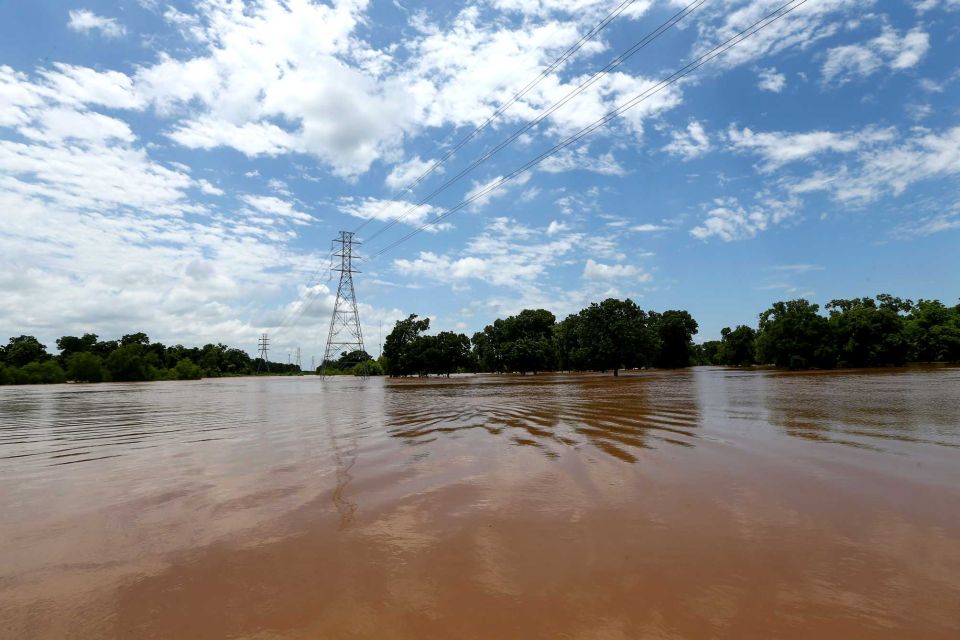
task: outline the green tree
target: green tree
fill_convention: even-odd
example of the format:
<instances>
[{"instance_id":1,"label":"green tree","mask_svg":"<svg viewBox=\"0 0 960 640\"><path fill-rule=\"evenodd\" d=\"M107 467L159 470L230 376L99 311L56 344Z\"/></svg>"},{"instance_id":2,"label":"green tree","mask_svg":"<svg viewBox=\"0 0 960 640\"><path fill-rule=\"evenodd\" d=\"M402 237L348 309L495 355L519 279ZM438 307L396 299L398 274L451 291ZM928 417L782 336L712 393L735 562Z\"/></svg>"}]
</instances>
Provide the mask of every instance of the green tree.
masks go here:
<instances>
[{"instance_id":1,"label":"green tree","mask_svg":"<svg viewBox=\"0 0 960 640\"><path fill-rule=\"evenodd\" d=\"M346 371L351 369L357 365L374 359L365 350L355 350L353 351L342 353L336 364L337 368Z\"/></svg>"},{"instance_id":2,"label":"green tree","mask_svg":"<svg viewBox=\"0 0 960 640\"><path fill-rule=\"evenodd\" d=\"M64 336L56 340L57 348L61 351L60 356L61 362L67 363L72 355L76 353L87 352L93 350L98 340L97 334L87 333L81 337L71 336Z\"/></svg>"},{"instance_id":3,"label":"green tree","mask_svg":"<svg viewBox=\"0 0 960 640\"><path fill-rule=\"evenodd\" d=\"M200 367L187 358L183 358L171 369L169 375L172 379L179 380L197 380L202 378L203 371Z\"/></svg>"},{"instance_id":4,"label":"green tree","mask_svg":"<svg viewBox=\"0 0 960 640\"><path fill-rule=\"evenodd\" d=\"M757 356L761 362L794 369L800 369L813 367L828 368L835 366L836 358L828 319L818 314L819 306L804 299L777 302L769 309L760 314L759 330L756 340Z\"/></svg>"},{"instance_id":5,"label":"green tree","mask_svg":"<svg viewBox=\"0 0 960 640\"><path fill-rule=\"evenodd\" d=\"M18 384L46 384L61 383L65 381L65 375L63 369L54 361L49 359L42 361L34 361L27 364L16 371L15 376Z\"/></svg>"},{"instance_id":6,"label":"green tree","mask_svg":"<svg viewBox=\"0 0 960 640\"><path fill-rule=\"evenodd\" d=\"M352 372L354 376L361 376L365 377L378 376L383 376L383 371L379 363L376 360L370 359L359 363L352 368Z\"/></svg>"},{"instance_id":7,"label":"green tree","mask_svg":"<svg viewBox=\"0 0 960 640\"><path fill-rule=\"evenodd\" d=\"M715 356L715 363L731 366L748 366L756 363L756 331L751 327L744 325L740 325L732 330L727 326L720 331L722 337Z\"/></svg>"},{"instance_id":8,"label":"green tree","mask_svg":"<svg viewBox=\"0 0 960 640\"><path fill-rule=\"evenodd\" d=\"M384 342L383 353L386 363L386 373L392 376L408 375L414 372L416 363L412 358L413 354L410 347L423 332L429 329L429 318L418 319L417 314L411 314L407 319L398 321Z\"/></svg>"},{"instance_id":9,"label":"green tree","mask_svg":"<svg viewBox=\"0 0 960 640\"><path fill-rule=\"evenodd\" d=\"M659 348L654 363L657 367L668 368L677 368L689 366L693 356L694 347L692 338L698 331L698 324L687 311L675 310L668 310L661 314L649 313L649 322L654 328L659 339Z\"/></svg>"},{"instance_id":10,"label":"green tree","mask_svg":"<svg viewBox=\"0 0 960 640\"><path fill-rule=\"evenodd\" d=\"M67 378L79 382L99 382L103 380L102 362L101 358L95 354L84 351L78 351L69 356L68 361Z\"/></svg>"},{"instance_id":11,"label":"green tree","mask_svg":"<svg viewBox=\"0 0 960 640\"><path fill-rule=\"evenodd\" d=\"M119 342L121 346L127 346L133 344L137 344L145 346L151 343L146 333L140 332L136 332L136 333L124 335Z\"/></svg>"},{"instance_id":12,"label":"green tree","mask_svg":"<svg viewBox=\"0 0 960 640\"><path fill-rule=\"evenodd\" d=\"M3 350L3 360L9 365L13 367L22 367L33 362L39 362L50 357L46 351L46 347L42 344L33 336L22 335L18 337L11 337L7 345Z\"/></svg>"},{"instance_id":13,"label":"green tree","mask_svg":"<svg viewBox=\"0 0 960 640\"><path fill-rule=\"evenodd\" d=\"M717 365L722 363L720 356L721 341L715 340L710 341L706 341L700 345L699 356L699 364L704 365Z\"/></svg>"},{"instance_id":14,"label":"green tree","mask_svg":"<svg viewBox=\"0 0 960 640\"><path fill-rule=\"evenodd\" d=\"M905 321L904 334L909 346L910 358L915 361L928 362L953 362L960 361L960 306L950 308L945 306L938 300L928 300L920 299L916 304Z\"/></svg>"},{"instance_id":15,"label":"green tree","mask_svg":"<svg viewBox=\"0 0 960 640\"><path fill-rule=\"evenodd\" d=\"M497 372L511 371L532 372L551 370L555 368L557 361L556 343L554 339L555 317L551 312L543 309L527 309L505 319L499 319L474 336L473 341L475 355L482 370Z\"/></svg>"},{"instance_id":16,"label":"green tree","mask_svg":"<svg viewBox=\"0 0 960 640\"><path fill-rule=\"evenodd\" d=\"M648 325L647 316L631 299L621 300L610 298L598 303L594 303L580 312L578 356L582 359L587 368L599 370L613 369L614 376L618 376L620 367L650 366L659 351L659 338L653 328Z\"/></svg>"},{"instance_id":17,"label":"green tree","mask_svg":"<svg viewBox=\"0 0 960 640\"><path fill-rule=\"evenodd\" d=\"M849 367L869 367L904 364L908 354L908 343L904 330L904 320L900 313L912 307L912 303L881 293L876 300L870 298L836 299L825 305L830 311L829 322L837 350L839 365Z\"/></svg>"},{"instance_id":18,"label":"green tree","mask_svg":"<svg viewBox=\"0 0 960 640\"><path fill-rule=\"evenodd\" d=\"M436 352L436 359L429 368L434 373L449 375L461 369L469 367L470 363L470 342L466 335L445 331L439 333L434 337Z\"/></svg>"},{"instance_id":19,"label":"green tree","mask_svg":"<svg viewBox=\"0 0 960 640\"><path fill-rule=\"evenodd\" d=\"M156 373L151 370L150 363L144 354L144 344L135 342L120 347L112 352L106 359L104 365L110 375L110 379L114 381L141 381L153 379Z\"/></svg>"}]
</instances>

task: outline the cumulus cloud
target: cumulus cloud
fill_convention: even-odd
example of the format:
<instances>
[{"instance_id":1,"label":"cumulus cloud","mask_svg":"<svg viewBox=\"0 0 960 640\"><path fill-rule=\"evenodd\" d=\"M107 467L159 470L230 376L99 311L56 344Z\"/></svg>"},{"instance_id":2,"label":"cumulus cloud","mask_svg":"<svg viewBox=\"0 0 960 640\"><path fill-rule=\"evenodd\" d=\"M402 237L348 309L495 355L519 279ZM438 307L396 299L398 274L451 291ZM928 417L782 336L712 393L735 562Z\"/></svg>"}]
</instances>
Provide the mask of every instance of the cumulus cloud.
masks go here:
<instances>
[{"instance_id":1,"label":"cumulus cloud","mask_svg":"<svg viewBox=\"0 0 960 640\"><path fill-rule=\"evenodd\" d=\"M673 155L679 156L686 161L706 154L711 148L711 142L702 124L698 121L692 120L687 126L685 130L673 130L672 135L672 141L662 149Z\"/></svg>"},{"instance_id":2,"label":"cumulus cloud","mask_svg":"<svg viewBox=\"0 0 960 640\"><path fill-rule=\"evenodd\" d=\"M419 177L429 170L434 165L434 161L428 160L422 160L419 156L415 156L406 162L394 165L390 172L385 179L385 183L390 189L397 190L405 189L412 185ZM435 173L443 173L443 167L439 166L432 171Z\"/></svg>"},{"instance_id":3,"label":"cumulus cloud","mask_svg":"<svg viewBox=\"0 0 960 640\"><path fill-rule=\"evenodd\" d=\"M781 201L770 197L761 198L755 203L747 207L741 205L736 198L726 197L715 200L702 223L691 229L690 234L697 239L706 240L715 237L725 242L752 238L774 225L779 224L795 215L799 204L796 200Z\"/></svg>"},{"instance_id":4,"label":"cumulus cloud","mask_svg":"<svg viewBox=\"0 0 960 640\"><path fill-rule=\"evenodd\" d=\"M749 152L758 155L763 161L762 168L766 171L771 171L779 168L786 164L810 158L827 152L840 153L849 153L892 141L896 135L895 130L870 127L857 131L840 133L825 131L815 131L794 133L782 132L755 132L748 128L741 129L731 126L728 131L727 136L731 149L740 152Z\"/></svg>"},{"instance_id":5,"label":"cumulus cloud","mask_svg":"<svg viewBox=\"0 0 960 640\"><path fill-rule=\"evenodd\" d=\"M83 9L78 10L70 10L69 17L68 26L71 30L82 33L88 33L96 31L106 38L110 39L122 37L126 34L126 28L115 19L100 16L89 10Z\"/></svg>"},{"instance_id":6,"label":"cumulus cloud","mask_svg":"<svg viewBox=\"0 0 960 640\"><path fill-rule=\"evenodd\" d=\"M415 203L399 200L345 197L338 202L338 208L341 212L354 217L366 220L388 221L395 220L414 226L419 226L436 216L441 210L426 204L417 206ZM450 228L447 223L431 225L430 229L435 230Z\"/></svg>"},{"instance_id":7,"label":"cumulus cloud","mask_svg":"<svg viewBox=\"0 0 960 640\"><path fill-rule=\"evenodd\" d=\"M907 139L891 140L889 144L868 148L859 153L855 163L846 164L832 170L821 170L808 177L788 182L789 189L796 195L821 191L829 193L838 201L853 205L864 205L875 201L885 195L899 196L910 186L921 181L960 174L960 125L940 132L920 130Z\"/></svg>"},{"instance_id":8,"label":"cumulus cloud","mask_svg":"<svg viewBox=\"0 0 960 640\"><path fill-rule=\"evenodd\" d=\"M583 278L590 280L613 280L628 279L638 282L649 282L652 278L649 273L644 272L636 266L621 264L605 264L597 262L592 259L588 259L585 264L583 272Z\"/></svg>"},{"instance_id":9,"label":"cumulus cloud","mask_svg":"<svg viewBox=\"0 0 960 640\"><path fill-rule=\"evenodd\" d=\"M885 25L880 35L862 44L844 45L827 50L822 72L824 82L840 84L869 76L883 68L899 70L915 67L929 50L929 35L918 27L911 30L902 36L892 27Z\"/></svg>"},{"instance_id":10,"label":"cumulus cloud","mask_svg":"<svg viewBox=\"0 0 960 640\"><path fill-rule=\"evenodd\" d=\"M108 338L142 328L155 339L196 344L216 338L241 345L259 330L270 296L278 294L289 279L304 280L301 266L311 258L289 248L296 235L291 224L304 223L310 217L281 200L250 195L241 200L247 211L246 217L193 200L195 194L224 196L224 191L206 179L194 179L186 165L157 161L124 120L91 110L91 106L130 104L127 84L115 76L62 65L33 80L6 67L0 68L0 111L3 125L19 134L19 139L0 139L0 207L4 212L4 232L0 237L0 325L12 331L29 330L48 342L63 333L97 331Z\"/></svg>"},{"instance_id":11,"label":"cumulus cloud","mask_svg":"<svg viewBox=\"0 0 960 640\"><path fill-rule=\"evenodd\" d=\"M778 73L775 68L761 69L758 75L758 86L761 90L775 93L779 93L786 87L786 79L784 73Z\"/></svg>"},{"instance_id":12,"label":"cumulus cloud","mask_svg":"<svg viewBox=\"0 0 960 640\"><path fill-rule=\"evenodd\" d=\"M413 259L396 259L393 263L395 269L404 276L417 277L448 284L464 284L472 279L492 285L523 289L531 288L550 266L558 264L568 254L574 250L582 236L575 233L555 233L549 238L538 238L540 233L509 218L499 217L490 222L484 232L472 239L459 257L425 251Z\"/></svg>"}]
</instances>

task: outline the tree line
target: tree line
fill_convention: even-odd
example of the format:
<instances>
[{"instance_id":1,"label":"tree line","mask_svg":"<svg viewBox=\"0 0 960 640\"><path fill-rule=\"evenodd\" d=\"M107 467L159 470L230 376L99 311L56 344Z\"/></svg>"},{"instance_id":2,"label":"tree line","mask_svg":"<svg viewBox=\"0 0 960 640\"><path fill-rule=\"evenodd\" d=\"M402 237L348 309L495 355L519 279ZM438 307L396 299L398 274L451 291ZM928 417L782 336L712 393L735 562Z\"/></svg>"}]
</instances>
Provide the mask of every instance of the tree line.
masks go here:
<instances>
[{"instance_id":1,"label":"tree line","mask_svg":"<svg viewBox=\"0 0 960 640\"><path fill-rule=\"evenodd\" d=\"M119 340L100 340L96 334L88 333L81 336L63 336L55 341L60 353L56 355L47 352L47 347L33 336L25 335L11 338L6 346L0 346L0 384L39 384L69 381L86 382L118 381L181 380L232 375L250 375L258 373L297 373L300 369L295 365L271 362L251 358L245 351L222 344L208 344L202 347L166 346L158 342L152 342L144 332L123 335Z\"/></svg>"},{"instance_id":2,"label":"tree line","mask_svg":"<svg viewBox=\"0 0 960 640\"><path fill-rule=\"evenodd\" d=\"M375 360L363 350L346 353L318 367L318 373L403 376L448 375L455 372L532 373L551 371L613 371L640 368L676 368L703 364L734 366L770 365L790 369L896 366L911 362L960 362L960 305L949 307L937 300L912 301L881 293L873 298L833 299L823 308L804 299L777 302L760 314L756 327L741 325L721 330L721 340L693 343L699 325L687 310L645 311L632 301L609 298L558 321L550 311L532 308L494 322L472 336L446 331L429 335L430 320L414 314L397 322L385 341L382 357ZM100 340L96 334L62 337L55 342L60 354L52 355L34 336L17 336L0 348L0 384L155 380L301 372L296 365L252 359L245 351L216 343L201 347L167 346L151 341L144 332L125 335L117 340Z\"/></svg>"},{"instance_id":3,"label":"tree line","mask_svg":"<svg viewBox=\"0 0 960 640\"><path fill-rule=\"evenodd\" d=\"M820 306L803 299L777 302L759 315L757 328L744 325L722 329L721 340L693 344L699 326L689 312L683 310L645 311L630 300L609 299L592 304L558 322L552 313L543 309L529 309L490 324L468 340L467 335L448 332L428 336L429 319L412 315L398 322L386 340L380 366L390 376L447 374L454 372L531 373L550 371L612 371L615 376L622 369L651 368L677 368L703 364L735 366L769 365L792 369L895 366L911 362L960 362L960 305L949 307L936 300L911 301L881 293L873 298L835 299L826 305L827 315L820 314Z\"/></svg>"},{"instance_id":4,"label":"tree line","mask_svg":"<svg viewBox=\"0 0 960 640\"><path fill-rule=\"evenodd\" d=\"M414 315L397 322L384 344L384 372L393 376L448 374L458 371L533 373L560 370L612 370L615 376L624 368L655 367L676 368L696 363L697 349L692 340L698 329L697 323L687 311L672 310L661 313L641 310L633 300L609 299L593 304L559 322L550 310L530 309L497 321L470 337L450 332L428 335L429 319Z\"/></svg>"},{"instance_id":5,"label":"tree line","mask_svg":"<svg viewBox=\"0 0 960 640\"><path fill-rule=\"evenodd\" d=\"M911 362L960 362L960 305L948 307L938 300L919 300L915 302L885 294L870 298L834 299L825 305L826 315L820 314L820 306L803 299L779 302L760 314L757 329L744 325L722 329L721 340L705 342L701 347L700 359L703 363L736 366L767 364L790 369L896 366Z\"/></svg>"}]
</instances>

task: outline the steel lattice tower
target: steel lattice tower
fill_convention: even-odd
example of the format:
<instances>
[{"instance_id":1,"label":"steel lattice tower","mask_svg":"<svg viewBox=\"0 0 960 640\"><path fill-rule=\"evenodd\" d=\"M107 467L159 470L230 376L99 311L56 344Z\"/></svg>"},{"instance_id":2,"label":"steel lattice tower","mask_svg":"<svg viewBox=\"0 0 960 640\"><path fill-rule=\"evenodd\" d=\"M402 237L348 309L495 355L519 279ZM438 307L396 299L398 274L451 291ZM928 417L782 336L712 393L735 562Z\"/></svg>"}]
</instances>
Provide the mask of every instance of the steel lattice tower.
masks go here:
<instances>
[{"instance_id":1,"label":"steel lattice tower","mask_svg":"<svg viewBox=\"0 0 960 640\"><path fill-rule=\"evenodd\" d=\"M258 340L258 358L262 360L267 371L269 372L269 362L268 358L269 346L269 340L268 336L265 332ZM258 361L258 372L260 365Z\"/></svg>"},{"instance_id":2,"label":"steel lattice tower","mask_svg":"<svg viewBox=\"0 0 960 640\"><path fill-rule=\"evenodd\" d=\"M364 347L352 274L360 272L352 267L354 245L361 244L353 240L354 232L340 231L340 238L333 242L341 244L341 251L334 255L341 258L341 264L332 270L339 271L340 275L335 304L333 309L323 361L321 376L326 372L327 363L335 356L343 352L363 351Z\"/></svg>"}]
</instances>

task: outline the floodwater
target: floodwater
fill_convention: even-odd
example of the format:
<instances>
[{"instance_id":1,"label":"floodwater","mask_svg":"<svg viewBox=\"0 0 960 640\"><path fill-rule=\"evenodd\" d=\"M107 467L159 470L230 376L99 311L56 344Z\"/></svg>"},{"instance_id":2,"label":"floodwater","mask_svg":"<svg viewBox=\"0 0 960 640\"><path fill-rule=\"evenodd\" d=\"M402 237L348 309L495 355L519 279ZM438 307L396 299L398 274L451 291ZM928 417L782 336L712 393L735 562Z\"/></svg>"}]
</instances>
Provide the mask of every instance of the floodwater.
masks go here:
<instances>
[{"instance_id":1,"label":"floodwater","mask_svg":"<svg viewBox=\"0 0 960 640\"><path fill-rule=\"evenodd\" d=\"M524 638L960 638L960 369L912 369L798 374L702 369L620 376L579 375L483 376L427 380L255 378L163 383L0 388L0 638L253 638Z\"/></svg>"}]
</instances>

